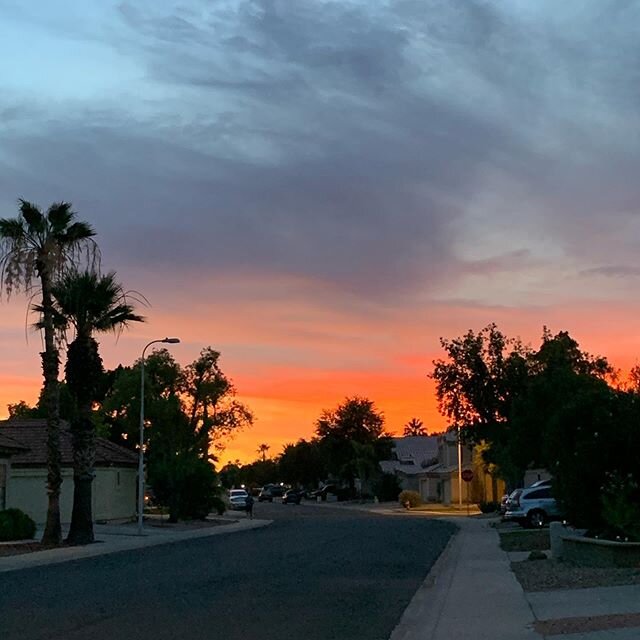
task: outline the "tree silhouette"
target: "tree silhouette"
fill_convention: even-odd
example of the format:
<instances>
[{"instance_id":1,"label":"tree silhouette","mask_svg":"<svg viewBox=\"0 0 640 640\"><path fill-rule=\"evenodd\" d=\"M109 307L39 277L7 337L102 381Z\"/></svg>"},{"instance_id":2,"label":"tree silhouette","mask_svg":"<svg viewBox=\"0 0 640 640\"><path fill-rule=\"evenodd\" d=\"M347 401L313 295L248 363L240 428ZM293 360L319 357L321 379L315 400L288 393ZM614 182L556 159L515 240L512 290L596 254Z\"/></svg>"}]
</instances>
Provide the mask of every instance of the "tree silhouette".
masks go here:
<instances>
[{"instance_id":1,"label":"tree silhouette","mask_svg":"<svg viewBox=\"0 0 640 640\"><path fill-rule=\"evenodd\" d=\"M416 418L412 418L404 427L403 436L424 436L428 435L427 431L423 423L420 419Z\"/></svg>"}]
</instances>

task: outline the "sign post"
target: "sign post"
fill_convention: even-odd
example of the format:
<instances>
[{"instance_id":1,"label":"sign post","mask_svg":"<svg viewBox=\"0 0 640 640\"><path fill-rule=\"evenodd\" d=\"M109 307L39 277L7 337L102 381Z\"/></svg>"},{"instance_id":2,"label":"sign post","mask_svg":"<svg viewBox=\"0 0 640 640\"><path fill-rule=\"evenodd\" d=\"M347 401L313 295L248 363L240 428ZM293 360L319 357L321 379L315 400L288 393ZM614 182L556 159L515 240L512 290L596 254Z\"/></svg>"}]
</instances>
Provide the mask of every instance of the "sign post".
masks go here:
<instances>
[{"instance_id":1,"label":"sign post","mask_svg":"<svg viewBox=\"0 0 640 640\"><path fill-rule=\"evenodd\" d=\"M474 475L472 469L464 469L461 474L462 480L464 480L467 486L467 515L469 515L469 488L470 484L473 479Z\"/></svg>"}]
</instances>

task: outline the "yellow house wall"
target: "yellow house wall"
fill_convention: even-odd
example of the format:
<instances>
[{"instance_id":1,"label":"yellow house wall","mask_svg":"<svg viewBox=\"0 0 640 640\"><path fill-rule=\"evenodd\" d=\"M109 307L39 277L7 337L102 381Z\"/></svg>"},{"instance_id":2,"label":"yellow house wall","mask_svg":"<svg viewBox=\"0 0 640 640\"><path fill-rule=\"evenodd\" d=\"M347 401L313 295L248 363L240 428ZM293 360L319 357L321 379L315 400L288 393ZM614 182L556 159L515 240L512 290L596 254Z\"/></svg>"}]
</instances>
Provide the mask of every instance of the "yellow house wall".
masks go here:
<instances>
[{"instance_id":1,"label":"yellow house wall","mask_svg":"<svg viewBox=\"0 0 640 640\"><path fill-rule=\"evenodd\" d=\"M47 489L47 473L45 468L16 468L12 466L7 488L7 507L18 508L26 513L38 524L45 524L48 504ZM73 497L73 474L71 469L63 469L62 474L63 481L61 489L60 504L61 523L70 523Z\"/></svg>"},{"instance_id":2,"label":"yellow house wall","mask_svg":"<svg viewBox=\"0 0 640 640\"><path fill-rule=\"evenodd\" d=\"M127 468L97 468L93 486L93 511L95 520L111 520L131 517L135 515L136 507L136 470ZM8 483L6 501L7 507L19 508L30 516L38 524L45 524L48 503L46 487L46 470L41 468L18 468L12 467ZM71 469L63 469L63 479L60 504L61 520L63 524L69 523L71 519L73 496L73 474ZM118 483L118 472L120 476Z\"/></svg>"}]
</instances>

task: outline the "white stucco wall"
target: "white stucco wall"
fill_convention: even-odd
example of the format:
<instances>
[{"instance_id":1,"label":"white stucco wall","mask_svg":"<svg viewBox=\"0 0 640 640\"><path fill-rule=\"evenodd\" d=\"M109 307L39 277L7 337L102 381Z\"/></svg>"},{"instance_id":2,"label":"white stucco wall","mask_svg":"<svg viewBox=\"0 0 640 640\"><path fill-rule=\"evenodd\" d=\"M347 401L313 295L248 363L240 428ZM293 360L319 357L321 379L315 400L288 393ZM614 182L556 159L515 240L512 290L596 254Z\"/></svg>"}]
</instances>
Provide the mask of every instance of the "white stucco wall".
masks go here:
<instances>
[{"instance_id":1,"label":"white stucco wall","mask_svg":"<svg viewBox=\"0 0 640 640\"><path fill-rule=\"evenodd\" d=\"M94 520L109 520L132 517L136 510L136 470L128 468L97 468L93 488L93 504ZM45 524L47 509L46 472L45 468L18 468L12 467L7 487L6 506L19 508L32 517L37 524ZM66 467L63 471L63 480L60 506L62 523L69 523L71 519L73 496L73 471Z\"/></svg>"},{"instance_id":2,"label":"white stucco wall","mask_svg":"<svg viewBox=\"0 0 640 640\"><path fill-rule=\"evenodd\" d=\"M135 469L113 467L115 468L98 468L94 479L93 496L93 512L95 520L110 520L134 517L136 513L136 497L137 493L136 484L137 473Z\"/></svg>"}]
</instances>

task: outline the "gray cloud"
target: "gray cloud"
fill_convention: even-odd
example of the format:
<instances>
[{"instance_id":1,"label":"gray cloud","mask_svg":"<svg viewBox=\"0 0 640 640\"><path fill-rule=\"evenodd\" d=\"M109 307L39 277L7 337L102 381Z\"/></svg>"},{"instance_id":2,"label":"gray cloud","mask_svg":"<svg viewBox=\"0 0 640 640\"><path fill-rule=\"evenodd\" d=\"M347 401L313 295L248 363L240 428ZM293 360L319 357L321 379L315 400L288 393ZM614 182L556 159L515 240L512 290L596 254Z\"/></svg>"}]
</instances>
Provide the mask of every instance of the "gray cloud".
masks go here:
<instances>
[{"instance_id":1,"label":"gray cloud","mask_svg":"<svg viewBox=\"0 0 640 640\"><path fill-rule=\"evenodd\" d=\"M349 292L388 297L439 284L469 272L469 261L455 248L457 231L491 171L527 195L526 215L517 200L501 202L514 210L510 223L517 227L534 209L540 226L564 251L584 261L599 260L621 240L625 260L636 239L616 225L637 211L639 157L623 120L637 104L637 44L630 23L639 16L633 3L573 3L539 3L539 11L519 11L509 2L432 1L294 3L275 0L191 3L189 8L161 9L157 3L121 3L109 30L84 32L85 37L102 38L138 62L145 73L140 88L101 104L70 105L53 119L23 116L35 126L4 137L0 186L3 192L47 202L62 197L72 199L100 229L114 259L129 266L214 273L237 272L296 273ZM505 248L494 257L470 263L474 272L488 273L527 264L533 257L524 233L519 246ZM607 240L594 253L594 229ZM0 105L15 119L15 102Z\"/></svg>"}]
</instances>

